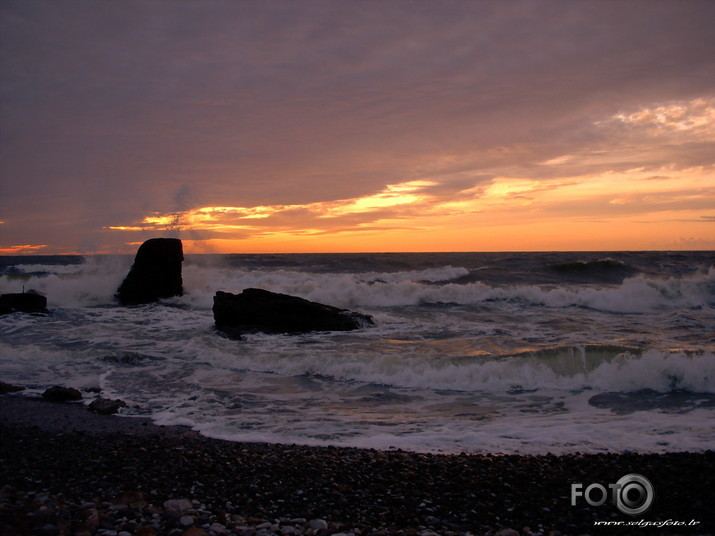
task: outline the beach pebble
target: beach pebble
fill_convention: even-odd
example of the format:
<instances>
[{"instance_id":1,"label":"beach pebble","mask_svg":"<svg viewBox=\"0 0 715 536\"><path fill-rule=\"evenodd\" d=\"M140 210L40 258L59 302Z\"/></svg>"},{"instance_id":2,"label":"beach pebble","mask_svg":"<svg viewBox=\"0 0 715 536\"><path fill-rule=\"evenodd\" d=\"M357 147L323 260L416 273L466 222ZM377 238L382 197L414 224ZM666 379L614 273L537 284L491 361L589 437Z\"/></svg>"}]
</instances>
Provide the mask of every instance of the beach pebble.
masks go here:
<instances>
[{"instance_id":1,"label":"beach pebble","mask_svg":"<svg viewBox=\"0 0 715 536\"><path fill-rule=\"evenodd\" d=\"M209 526L209 531L212 532L217 535L222 535L226 533L226 526L222 524L218 523L214 523Z\"/></svg>"},{"instance_id":2,"label":"beach pebble","mask_svg":"<svg viewBox=\"0 0 715 536\"><path fill-rule=\"evenodd\" d=\"M185 499L171 499L164 502L164 506L166 510L170 510L180 512L182 512L193 508L193 504L189 500Z\"/></svg>"},{"instance_id":3,"label":"beach pebble","mask_svg":"<svg viewBox=\"0 0 715 536\"><path fill-rule=\"evenodd\" d=\"M194 524L194 517L190 515L183 515L179 520L180 525L184 527L188 527Z\"/></svg>"},{"instance_id":4,"label":"beach pebble","mask_svg":"<svg viewBox=\"0 0 715 536\"><path fill-rule=\"evenodd\" d=\"M204 530L200 528L196 527L191 527L184 530L181 534L181 536L209 536L207 532Z\"/></svg>"},{"instance_id":5,"label":"beach pebble","mask_svg":"<svg viewBox=\"0 0 715 536\"><path fill-rule=\"evenodd\" d=\"M322 519L317 518L309 521L309 527L316 531L320 530L327 529L328 525L326 521Z\"/></svg>"},{"instance_id":6,"label":"beach pebble","mask_svg":"<svg viewBox=\"0 0 715 536\"><path fill-rule=\"evenodd\" d=\"M114 506L123 506L136 508L141 507L146 505L147 503L142 493L138 491L129 490L121 493L113 500Z\"/></svg>"}]
</instances>

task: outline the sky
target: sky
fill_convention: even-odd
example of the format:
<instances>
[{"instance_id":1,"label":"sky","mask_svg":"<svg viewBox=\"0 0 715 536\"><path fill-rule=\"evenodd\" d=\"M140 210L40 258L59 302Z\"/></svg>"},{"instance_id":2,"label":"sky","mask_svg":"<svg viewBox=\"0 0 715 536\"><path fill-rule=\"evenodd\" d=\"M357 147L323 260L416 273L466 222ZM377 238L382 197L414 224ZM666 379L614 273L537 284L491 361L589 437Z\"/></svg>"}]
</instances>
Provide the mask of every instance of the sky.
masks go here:
<instances>
[{"instance_id":1,"label":"sky","mask_svg":"<svg viewBox=\"0 0 715 536\"><path fill-rule=\"evenodd\" d=\"M429 251L706 250L715 248L715 5L712 0L332 0L0 0L0 254L129 253L151 236L179 236L188 253Z\"/></svg>"}]
</instances>

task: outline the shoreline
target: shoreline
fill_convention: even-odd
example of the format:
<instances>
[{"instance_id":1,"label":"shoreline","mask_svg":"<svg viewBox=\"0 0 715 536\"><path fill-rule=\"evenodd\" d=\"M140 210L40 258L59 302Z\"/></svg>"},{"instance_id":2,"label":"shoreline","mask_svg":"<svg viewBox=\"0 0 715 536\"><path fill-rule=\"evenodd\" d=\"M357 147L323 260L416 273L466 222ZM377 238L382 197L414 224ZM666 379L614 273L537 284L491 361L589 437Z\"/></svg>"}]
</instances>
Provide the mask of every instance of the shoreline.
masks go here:
<instances>
[{"instance_id":1,"label":"shoreline","mask_svg":"<svg viewBox=\"0 0 715 536\"><path fill-rule=\"evenodd\" d=\"M147 419L97 415L81 404L54 403L13 394L0 396L0 531L4 534L75 534L80 536L124 533L143 536L170 534L179 536L279 534L283 536L342 534L363 535L500 534L594 534L703 535L715 532L715 489L710 475L715 474L715 452L652 454L633 453L548 455L431 454L351 448L234 442L208 438L186 428L159 426ZM612 483L628 473L644 474L654 485L655 499L650 509L637 516L628 516L609 503L592 507L581 498L571 506L571 484ZM642 520L664 526L595 526L594 521L631 522ZM690 526L664 525L668 522L699 522Z\"/></svg>"}]
</instances>

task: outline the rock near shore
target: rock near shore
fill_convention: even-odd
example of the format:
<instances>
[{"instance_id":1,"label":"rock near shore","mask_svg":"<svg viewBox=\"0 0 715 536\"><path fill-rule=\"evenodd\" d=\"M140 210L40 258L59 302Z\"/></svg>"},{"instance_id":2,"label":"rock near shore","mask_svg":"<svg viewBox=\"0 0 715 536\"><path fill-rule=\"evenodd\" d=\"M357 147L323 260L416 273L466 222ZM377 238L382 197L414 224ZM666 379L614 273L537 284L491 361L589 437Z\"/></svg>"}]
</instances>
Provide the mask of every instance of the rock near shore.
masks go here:
<instances>
[{"instance_id":1,"label":"rock near shore","mask_svg":"<svg viewBox=\"0 0 715 536\"><path fill-rule=\"evenodd\" d=\"M116 414L122 408L127 406L126 402L119 400L108 399L100 397L88 405L90 410L103 415L107 415Z\"/></svg>"},{"instance_id":2,"label":"rock near shore","mask_svg":"<svg viewBox=\"0 0 715 536\"><path fill-rule=\"evenodd\" d=\"M248 288L237 294L218 291L214 297L213 313L217 329L233 338L240 338L240 334L249 332L282 333L302 333L314 331L347 331L375 325L373 319L368 315L306 300L302 298L255 288Z\"/></svg>"},{"instance_id":3,"label":"rock near shore","mask_svg":"<svg viewBox=\"0 0 715 536\"><path fill-rule=\"evenodd\" d=\"M43 399L53 402L66 402L82 400L82 395L80 391L74 388L59 386L54 386L45 390L42 395Z\"/></svg>"},{"instance_id":4,"label":"rock near shore","mask_svg":"<svg viewBox=\"0 0 715 536\"><path fill-rule=\"evenodd\" d=\"M47 298L31 290L29 292L5 294L0 295L0 314L9 314L15 312L38 313L47 313Z\"/></svg>"},{"instance_id":5,"label":"rock near shore","mask_svg":"<svg viewBox=\"0 0 715 536\"><path fill-rule=\"evenodd\" d=\"M146 241L138 249L133 266L118 290L116 295L122 305L136 305L154 302L160 299L183 295L182 271L183 249L181 240L173 238L154 238Z\"/></svg>"}]
</instances>

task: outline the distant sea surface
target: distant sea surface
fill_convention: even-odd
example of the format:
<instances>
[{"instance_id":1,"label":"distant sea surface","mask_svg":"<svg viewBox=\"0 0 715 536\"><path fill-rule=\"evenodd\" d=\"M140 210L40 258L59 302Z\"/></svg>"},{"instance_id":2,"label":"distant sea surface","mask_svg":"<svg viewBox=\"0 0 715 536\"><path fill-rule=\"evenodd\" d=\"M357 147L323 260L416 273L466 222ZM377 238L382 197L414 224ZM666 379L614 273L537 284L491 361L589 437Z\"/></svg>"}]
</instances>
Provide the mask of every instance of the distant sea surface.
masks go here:
<instances>
[{"instance_id":1,"label":"distant sea surface","mask_svg":"<svg viewBox=\"0 0 715 536\"><path fill-rule=\"evenodd\" d=\"M113 296L131 266L133 256L82 256L0 257L0 294L33 289L47 296L50 315L11 314L0 317L0 380L24 386L28 394L40 394L47 386L102 387L102 396L127 401L126 415L148 416L158 423L190 426L208 436L233 440L406 449L427 452L555 453L701 451L715 447L715 252L637 252L633 253L442 253L402 254L187 255L183 268L185 295L140 307L118 307ZM373 315L377 327L350 332L324 332L301 335L251 334L242 341L225 339L213 329L212 300L217 289L237 293L248 287L263 288ZM85 392L85 404L97 396Z\"/></svg>"}]
</instances>

